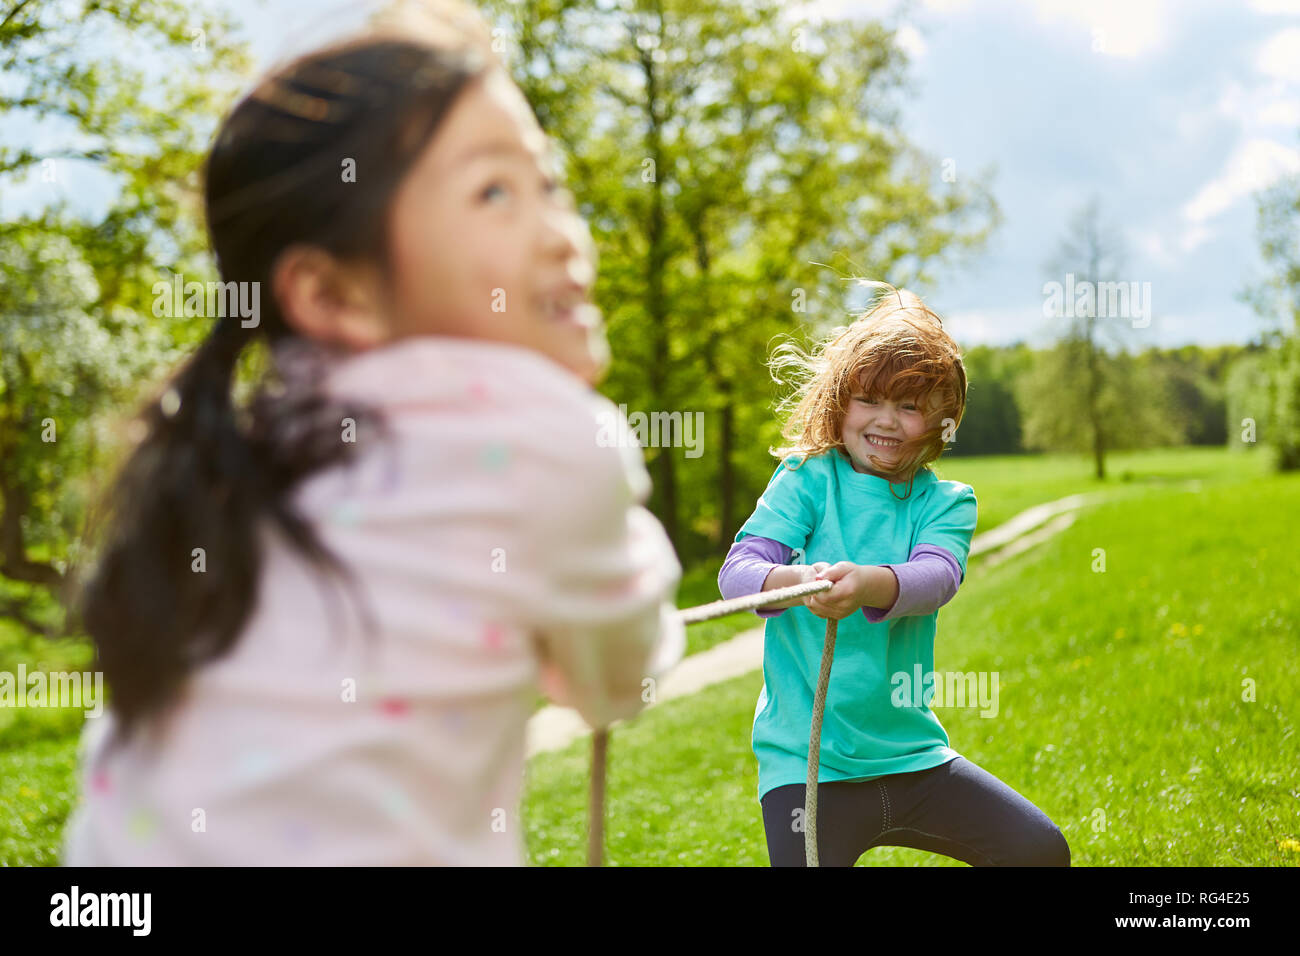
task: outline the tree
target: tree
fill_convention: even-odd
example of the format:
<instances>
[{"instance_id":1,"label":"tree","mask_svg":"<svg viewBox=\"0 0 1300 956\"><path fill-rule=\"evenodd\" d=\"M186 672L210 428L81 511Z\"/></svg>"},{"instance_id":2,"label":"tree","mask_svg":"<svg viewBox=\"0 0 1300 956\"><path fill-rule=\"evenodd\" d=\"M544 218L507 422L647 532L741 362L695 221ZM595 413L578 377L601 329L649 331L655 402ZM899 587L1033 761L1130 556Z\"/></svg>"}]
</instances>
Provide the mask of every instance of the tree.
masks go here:
<instances>
[{"instance_id":1,"label":"tree","mask_svg":"<svg viewBox=\"0 0 1300 956\"><path fill-rule=\"evenodd\" d=\"M965 353L964 361L968 382L966 407L961 425L946 456L997 454L1015 454L1023 451L1021 417L1017 400L1018 380L1033 363L1033 355L1027 346L1018 344L1010 347L975 346Z\"/></svg>"},{"instance_id":2,"label":"tree","mask_svg":"<svg viewBox=\"0 0 1300 956\"><path fill-rule=\"evenodd\" d=\"M1111 352L1106 345L1120 343L1118 319L1126 319L1124 311L1132 311L1132 299L1125 299L1129 308L1113 309L1119 299L1117 291L1128 291L1129 283L1120 281L1124 253L1118 237L1102 220L1100 201L1092 199L1075 214L1055 256L1048 265L1050 280L1043 288L1049 310L1056 318L1070 320L1056 346L1040 355L1031 372L1022 381L1021 399L1026 447L1091 453L1097 479L1105 479L1105 454L1111 450L1182 442L1182 429L1166 379L1158 375L1147 381L1140 380L1135 359L1121 348Z\"/></svg>"},{"instance_id":3,"label":"tree","mask_svg":"<svg viewBox=\"0 0 1300 956\"><path fill-rule=\"evenodd\" d=\"M737 504L762 488L774 465L765 451L777 436L770 405L777 396L764 367L775 336L817 334L843 318L840 272L814 263L852 263L854 271L901 285L926 282L934 265L981 244L996 220L996 206L977 178L941 186L940 164L921 155L901 136L893 102L906 62L891 33L878 23L835 22L818 25L792 21L773 0L745 3L721 0L536 0L490 5L516 46L508 61L547 130L564 146L572 186L601 252L597 300L605 314L614 360L602 391L633 409L702 416L709 454L696 458L659 445L645 449L654 484L651 503L681 555L699 554L729 539L741 520Z\"/></svg>"},{"instance_id":4,"label":"tree","mask_svg":"<svg viewBox=\"0 0 1300 956\"><path fill-rule=\"evenodd\" d=\"M1300 468L1300 176L1289 176L1257 196L1257 228L1263 261L1272 270L1264 282L1246 292L1245 297L1270 324L1263 336L1272 349L1260 367L1267 383L1264 398L1268 411L1261 417L1268 420L1268 428L1261 436L1277 450L1276 465L1280 471Z\"/></svg>"},{"instance_id":5,"label":"tree","mask_svg":"<svg viewBox=\"0 0 1300 956\"><path fill-rule=\"evenodd\" d=\"M1189 444L1222 446L1228 439L1225 392L1226 366L1243 348L1237 344L1205 348L1192 343L1173 349L1148 348L1138 358L1141 374L1145 377L1165 377L1172 391L1175 410L1182 420L1182 429Z\"/></svg>"},{"instance_id":6,"label":"tree","mask_svg":"<svg viewBox=\"0 0 1300 956\"><path fill-rule=\"evenodd\" d=\"M50 633L62 629L46 612L67 583L97 478L127 439L106 423L138 392L140 382L175 361L181 347L199 333L195 321L160 321L152 315L152 285L176 272L211 276L197 195L197 176L210 127L235 81L249 65L245 49L228 43L229 22L169 0L93 0L70 4L12 0L0 7L0 106L9 120L54 120L63 142L41 149L12 143L0 144L0 189L18 184L23 178L50 196L41 215L28 215L0 224L0 503L0 613L31 629ZM105 174L117 189L103 214L88 220L74 217L56 196L60 184L84 186L86 168ZM97 59L95 49L113 50L113 55Z\"/></svg>"},{"instance_id":7,"label":"tree","mask_svg":"<svg viewBox=\"0 0 1300 956\"><path fill-rule=\"evenodd\" d=\"M1228 370L1225 381L1226 427L1229 448L1244 449L1258 446L1265 436L1271 435L1273 431L1270 419L1269 368L1267 363L1271 356L1262 345L1243 352Z\"/></svg>"}]
</instances>

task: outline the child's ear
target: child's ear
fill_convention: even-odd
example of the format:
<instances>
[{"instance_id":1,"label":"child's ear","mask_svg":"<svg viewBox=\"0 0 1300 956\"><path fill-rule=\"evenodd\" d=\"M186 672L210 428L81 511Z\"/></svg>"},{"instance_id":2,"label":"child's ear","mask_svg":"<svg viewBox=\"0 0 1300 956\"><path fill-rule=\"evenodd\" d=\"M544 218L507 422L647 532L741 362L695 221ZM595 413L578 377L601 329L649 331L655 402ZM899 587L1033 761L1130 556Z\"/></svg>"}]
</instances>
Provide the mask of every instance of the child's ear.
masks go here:
<instances>
[{"instance_id":1,"label":"child's ear","mask_svg":"<svg viewBox=\"0 0 1300 956\"><path fill-rule=\"evenodd\" d=\"M382 293L382 279L373 267L343 263L318 246L292 245L277 257L272 275L273 292L285 322L300 334L315 340L356 350L368 349L390 340L393 336Z\"/></svg>"}]
</instances>

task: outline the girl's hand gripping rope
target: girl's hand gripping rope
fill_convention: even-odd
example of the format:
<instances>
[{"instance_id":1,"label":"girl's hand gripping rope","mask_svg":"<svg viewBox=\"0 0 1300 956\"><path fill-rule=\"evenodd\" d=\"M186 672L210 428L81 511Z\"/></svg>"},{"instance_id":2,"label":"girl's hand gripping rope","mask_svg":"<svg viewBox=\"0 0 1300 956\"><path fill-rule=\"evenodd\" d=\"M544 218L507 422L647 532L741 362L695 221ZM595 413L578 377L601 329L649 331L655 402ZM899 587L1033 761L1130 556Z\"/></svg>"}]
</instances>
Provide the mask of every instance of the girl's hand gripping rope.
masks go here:
<instances>
[{"instance_id":1,"label":"girl's hand gripping rope","mask_svg":"<svg viewBox=\"0 0 1300 956\"><path fill-rule=\"evenodd\" d=\"M828 580L834 582L832 589L806 596L803 604L817 616L837 621L849 617L865 606L890 608L897 596L896 584L892 570L885 567L859 565L845 560L829 566L823 562L813 566L822 568L810 580ZM891 584L895 590L890 595Z\"/></svg>"},{"instance_id":2,"label":"girl's hand gripping rope","mask_svg":"<svg viewBox=\"0 0 1300 956\"><path fill-rule=\"evenodd\" d=\"M812 580L831 581L835 587L817 594L811 594L803 599L803 605L819 617L834 620L843 620L858 611L867 602L867 588L871 582L865 566L848 561L841 561L834 564L824 564Z\"/></svg>"}]
</instances>

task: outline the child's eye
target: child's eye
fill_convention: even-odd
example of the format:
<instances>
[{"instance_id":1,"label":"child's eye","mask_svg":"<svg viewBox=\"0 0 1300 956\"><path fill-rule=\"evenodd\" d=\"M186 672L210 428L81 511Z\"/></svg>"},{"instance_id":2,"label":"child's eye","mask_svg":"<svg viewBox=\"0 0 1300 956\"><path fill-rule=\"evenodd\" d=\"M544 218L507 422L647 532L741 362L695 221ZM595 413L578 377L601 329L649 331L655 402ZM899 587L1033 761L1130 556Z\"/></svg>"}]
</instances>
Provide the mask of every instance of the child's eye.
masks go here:
<instances>
[{"instance_id":1,"label":"child's eye","mask_svg":"<svg viewBox=\"0 0 1300 956\"><path fill-rule=\"evenodd\" d=\"M498 181L490 184L480 193L480 200L487 202L491 202L494 196L499 195L503 196L508 194L508 190L504 183Z\"/></svg>"},{"instance_id":2,"label":"child's eye","mask_svg":"<svg viewBox=\"0 0 1300 956\"><path fill-rule=\"evenodd\" d=\"M878 404L879 399L874 397L870 398L862 396L855 396L855 400L868 405L873 405ZM917 406L912 402L906 402L901 405L902 408L909 410L917 410Z\"/></svg>"},{"instance_id":3,"label":"child's eye","mask_svg":"<svg viewBox=\"0 0 1300 956\"><path fill-rule=\"evenodd\" d=\"M549 178L543 181L543 187L547 197L557 202L564 208L570 210L576 210L576 202L571 190L559 178Z\"/></svg>"}]
</instances>

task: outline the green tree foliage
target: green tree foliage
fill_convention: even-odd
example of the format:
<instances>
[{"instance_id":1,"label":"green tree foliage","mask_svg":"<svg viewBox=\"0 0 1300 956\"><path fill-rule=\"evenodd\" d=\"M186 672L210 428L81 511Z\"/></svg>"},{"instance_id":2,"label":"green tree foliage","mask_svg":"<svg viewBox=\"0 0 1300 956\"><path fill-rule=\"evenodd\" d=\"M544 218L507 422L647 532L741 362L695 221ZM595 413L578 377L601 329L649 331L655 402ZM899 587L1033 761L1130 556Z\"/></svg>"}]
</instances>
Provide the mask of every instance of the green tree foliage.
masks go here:
<instances>
[{"instance_id":1,"label":"green tree foliage","mask_svg":"<svg viewBox=\"0 0 1300 956\"><path fill-rule=\"evenodd\" d=\"M1259 447L1271 432L1268 355L1262 345L1241 354L1228 369L1225 382L1226 427L1228 445L1233 448L1248 449Z\"/></svg>"},{"instance_id":2,"label":"green tree foliage","mask_svg":"<svg viewBox=\"0 0 1300 956\"><path fill-rule=\"evenodd\" d=\"M1144 381L1162 380L1168 388L1170 412L1189 445L1220 445L1235 439L1245 412L1234 418L1233 407L1249 408L1253 402L1243 399L1236 405L1230 405L1234 380L1238 390L1251 379L1238 359L1251 355L1252 348L1232 344L1207 348L1191 344L1171 349L1147 348L1134 358L1137 376ZM1010 346L975 346L964 352L969 383L966 413L955 441L944 455L1016 454L1023 451L1020 401L1029 397L1023 380L1043 362L1050 366L1034 374L1044 380L1054 374L1052 351L1040 352L1020 343ZM1243 374L1233 379L1230 373L1240 368ZM1253 401L1256 417L1261 403Z\"/></svg>"},{"instance_id":3,"label":"green tree foliage","mask_svg":"<svg viewBox=\"0 0 1300 956\"><path fill-rule=\"evenodd\" d=\"M1300 469L1300 176L1290 176L1263 192L1257 199L1257 225L1262 257L1270 272L1266 281L1246 292L1246 298L1269 323L1264 340L1273 347L1263 360L1260 370L1265 381L1268 429L1260 432L1260 437L1276 450L1275 461L1280 470Z\"/></svg>"},{"instance_id":4,"label":"green tree foliage","mask_svg":"<svg viewBox=\"0 0 1300 956\"><path fill-rule=\"evenodd\" d=\"M32 629L49 632L62 627L45 613L67 583L100 478L130 437L117 427L142 383L173 363L200 331L193 320L154 317L152 286L178 272L200 281L212 275L199 214L198 172L212 124L250 61L244 48L229 43L229 22L175 0L63 3L10 0L0 6L0 102L9 135L41 126L40 146L15 142L0 143L0 203L9 208L17 194L41 207L40 215L10 216L0 226L0 608L0 613ZM62 196L71 190L86 198L108 181L106 210L88 219L72 214Z\"/></svg>"},{"instance_id":5,"label":"green tree foliage","mask_svg":"<svg viewBox=\"0 0 1300 956\"><path fill-rule=\"evenodd\" d=\"M1172 393L1174 412L1181 420L1181 429L1189 445L1221 445L1228 441L1230 432L1227 415L1226 381L1228 368L1235 357L1243 353L1243 347L1234 345L1203 348L1193 344L1174 349L1149 349L1140 354L1139 363L1143 375L1156 379L1164 379Z\"/></svg>"},{"instance_id":6,"label":"green tree foliage","mask_svg":"<svg viewBox=\"0 0 1300 956\"><path fill-rule=\"evenodd\" d=\"M1017 388L1018 382L1034 361L1034 355L1026 345L1019 344L1009 348L975 346L965 351L963 363L966 370L968 382L966 410L954 441L944 455L1016 454L1023 451L1021 419Z\"/></svg>"},{"instance_id":7,"label":"green tree foliage","mask_svg":"<svg viewBox=\"0 0 1300 956\"><path fill-rule=\"evenodd\" d=\"M566 150L571 184L602 254L597 300L605 314L614 360L602 390L630 412L676 414L703 422L696 450L669 434L651 434L645 452L655 485L651 503L685 560L726 547L776 465L768 450L779 437L772 404L780 395L764 366L778 337L811 338L848 321L842 277L865 276L917 287L933 280L935 267L979 246L999 217L981 174L944 178L942 161L921 155L900 133L896 103L907 64L889 29L877 22L808 23L792 20L779 3L712 0L505 0L487 5L497 14L508 60L543 124Z\"/></svg>"}]
</instances>

